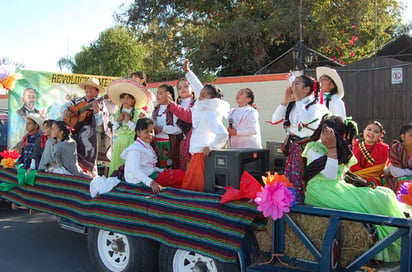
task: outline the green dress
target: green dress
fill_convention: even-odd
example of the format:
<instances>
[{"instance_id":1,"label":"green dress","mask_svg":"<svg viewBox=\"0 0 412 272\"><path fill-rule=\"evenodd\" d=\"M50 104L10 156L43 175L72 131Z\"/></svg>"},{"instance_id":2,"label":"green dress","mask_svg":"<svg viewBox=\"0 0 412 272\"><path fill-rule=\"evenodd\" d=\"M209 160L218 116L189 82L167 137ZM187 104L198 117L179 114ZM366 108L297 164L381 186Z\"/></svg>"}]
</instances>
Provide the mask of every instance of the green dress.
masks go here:
<instances>
[{"instance_id":1,"label":"green dress","mask_svg":"<svg viewBox=\"0 0 412 272\"><path fill-rule=\"evenodd\" d=\"M353 155L347 165L340 164L336 180L329 180L320 173L316 175L308 182L307 189L305 196L305 204L334 209L351 211L365 213L404 218L404 214L400 209L394 192L390 189L385 187L379 186L375 189L364 187L356 187L351 184L346 183L343 179L345 173L353 165L358 162ZM376 260L388 262L396 262L400 260L400 238L398 240L375 256ZM308 156L309 149L321 154L327 154L328 150L321 142L312 142L307 144L302 156L308 159L307 164L311 162ZM376 225L378 233L378 239L381 240L393 232L396 228L384 226Z\"/></svg>"},{"instance_id":2,"label":"green dress","mask_svg":"<svg viewBox=\"0 0 412 272\"><path fill-rule=\"evenodd\" d=\"M116 130L115 133L117 136L113 142L113 148L111 156L111 160L108 175L110 177L112 173L118 169L121 165L125 163L125 162L120 156L124 149L130 145L134 143L135 137L135 131L129 128L124 120L122 122ZM144 110L136 108L133 117L132 121L135 125L139 117L142 112L146 114ZM120 114L120 110L114 114L114 120L117 120Z\"/></svg>"}]
</instances>

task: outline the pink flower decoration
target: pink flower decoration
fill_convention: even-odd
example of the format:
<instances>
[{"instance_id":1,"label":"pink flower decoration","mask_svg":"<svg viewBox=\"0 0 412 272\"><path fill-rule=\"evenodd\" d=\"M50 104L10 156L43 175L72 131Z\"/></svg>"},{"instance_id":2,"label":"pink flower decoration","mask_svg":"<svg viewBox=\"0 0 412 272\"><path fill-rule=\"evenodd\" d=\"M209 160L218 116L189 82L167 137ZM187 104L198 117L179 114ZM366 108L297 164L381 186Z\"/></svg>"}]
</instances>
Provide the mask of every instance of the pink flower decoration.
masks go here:
<instances>
[{"instance_id":1,"label":"pink flower decoration","mask_svg":"<svg viewBox=\"0 0 412 272\"><path fill-rule=\"evenodd\" d=\"M262 192L258 192L254 201L258 204L258 210L263 212L265 217L271 216L273 220L275 220L282 217L284 212L289 212L293 202L294 202L294 196L291 190L289 190L284 182L275 181L273 184L266 184Z\"/></svg>"}]
</instances>

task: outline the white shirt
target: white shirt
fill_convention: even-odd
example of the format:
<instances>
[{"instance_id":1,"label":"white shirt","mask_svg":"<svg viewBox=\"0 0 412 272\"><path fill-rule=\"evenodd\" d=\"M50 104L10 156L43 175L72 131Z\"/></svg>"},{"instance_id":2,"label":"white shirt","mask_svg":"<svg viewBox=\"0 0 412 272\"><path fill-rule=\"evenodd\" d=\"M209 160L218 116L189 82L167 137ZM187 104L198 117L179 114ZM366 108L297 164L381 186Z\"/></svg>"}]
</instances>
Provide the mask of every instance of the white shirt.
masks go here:
<instances>
[{"instance_id":1,"label":"white shirt","mask_svg":"<svg viewBox=\"0 0 412 272\"><path fill-rule=\"evenodd\" d=\"M286 129L287 134L292 134L298 136L302 138L311 136L316 128L318 127L323 116L329 112L327 108L323 105L319 103L312 104L307 110L305 106L311 103L314 99L314 95L309 95L303 99L296 102L292 109L290 113L289 118L291 125L288 127ZM279 123L283 124L285 118L287 106L279 105L276 110L272 116L272 123Z\"/></svg>"},{"instance_id":2,"label":"white shirt","mask_svg":"<svg viewBox=\"0 0 412 272\"><path fill-rule=\"evenodd\" d=\"M233 119L233 128L236 129L237 135L230 137L230 148L262 148L261 141L261 136L259 120L258 121L259 113L255 109L248 105L242 107L238 107L231 110L228 117Z\"/></svg>"},{"instance_id":3,"label":"white shirt","mask_svg":"<svg viewBox=\"0 0 412 272\"><path fill-rule=\"evenodd\" d=\"M190 70L184 75L189 82L191 86L193 91L195 94L196 100L200 95L200 93L203 88L203 85L195 74Z\"/></svg>"},{"instance_id":4,"label":"white shirt","mask_svg":"<svg viewBox=\"0 0 412 272\"><path fill-rule=\"evenodd\" d=\"M204 147L208 146L212 150L223 148L228 138L228 133L226 127L223 125L222 118L227 115L230 107L229 103L218 98L197 100L191 109L192 115L192 135L191 135L189 151L192 154L203 152Z\"/></svg>"},{"instance_id":5,"label":"white shirt","mask_svg":"<svg viewBox=\"0 0 412 272\"><path fill-rule=\"evenodd\" d=\"M336 180L338 173L339 168L338 167L338 160L333 158L327 157L327 159L325 167L320 173L328 179L332 180ZM325 155L316 152L312 150L309 150L307 155L310 162L312 162L317 159Z\"/></svg>"},{"instance_id":6,"label":"white shirt","mask_svg":"<svg viewBox=\"0 0 412 272\"><path fill-rule=\"evenodd\" d=\"M155 116L156 126L162 126L162 130L160 133L156 134L156 138L165 139L169 139L169 134L173 134L173 135L182 133L182 130L176 125L177 119L178 121L177 116L173 115L173 125L167 125L166 121L167 115L166 110L167 112L167 105L160 105L159 110L157 116Z\"/></svg>"},{"instance_id":7,"label":"white shirt","mask_svg":"<svg viewBox=\"0 0 412 272\"><path fill-rule=\"evenodd\" d=\"M156 167L157 156L151 145L143 141L138 137L135 142L124 150L121 154L121 158L125 160L125 165L124 174L126 182L136 184L142 182L146 185L150 187L152 180L149 176L154 172L162 172L163 170Z\"/></svg>"},{"instance_id":8,"label":"white shirt","mask_svg":"<svg viewBox=\"0 0 412 272\"><path fill-rule=\"evenodd\" d=\"M340 97L339 95L335 94L331 96L331 100L329 102L329 110L332 114L344 117L346 117L346 112L345 105L343 101ZM324 102L325 107L326 105L326 99L327 93L325 93L323 94Z\"/></svg>"}]
</instances>

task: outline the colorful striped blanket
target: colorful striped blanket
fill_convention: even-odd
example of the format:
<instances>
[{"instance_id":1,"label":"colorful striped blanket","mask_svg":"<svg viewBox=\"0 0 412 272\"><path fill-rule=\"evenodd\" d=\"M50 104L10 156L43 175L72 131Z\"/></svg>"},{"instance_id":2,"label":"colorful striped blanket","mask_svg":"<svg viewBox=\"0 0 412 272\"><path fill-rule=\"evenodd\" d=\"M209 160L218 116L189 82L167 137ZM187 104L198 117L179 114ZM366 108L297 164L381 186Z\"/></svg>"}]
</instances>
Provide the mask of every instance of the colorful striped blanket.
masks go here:
<instances>
[{"instance_id":1,"label":"colorful striped blanket","mask_svg":"<svg viewBox=\"0 0 412 272\"><path fill-rule=\"evenodd\" d=\"M66 218L83 225L117 232L133 236L148 238L152 239L168 246L196 252L214 258L219 261L234 263L244 235L258 213L255 204L249 201L236 201L220 205L220 195L167 188L158 195L153 195L150 188L143 185L135 185L122 182L110 192L91 199L89 191L89 184L92 179L38 172L36 177L34 186L18 186L6 192L0 192L1 197L24 206ZM0 168L0 183L4 182L17 184L16 169Z\"/></svg>"}]
</instances>

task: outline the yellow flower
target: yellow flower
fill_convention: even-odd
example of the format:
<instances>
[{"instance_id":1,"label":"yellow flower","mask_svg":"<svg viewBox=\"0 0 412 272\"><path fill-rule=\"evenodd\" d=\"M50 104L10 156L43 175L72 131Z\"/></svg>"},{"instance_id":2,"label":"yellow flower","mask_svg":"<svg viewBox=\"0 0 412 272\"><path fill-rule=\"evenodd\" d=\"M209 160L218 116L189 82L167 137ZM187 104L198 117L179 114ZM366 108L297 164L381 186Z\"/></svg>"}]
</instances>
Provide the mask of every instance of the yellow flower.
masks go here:
<instances>
[{"instance_id":1,"label":"yellow flower","mask_svg":"<svg viewBox=\"0 0 412 272\"><path fill-rule=\"evenodd\" d=\"M2 159L0 163L4 168L13 168L15 166L16 160L17 159L9 158L4 158L6 159Z\"/></svg>"}]
</instances>

